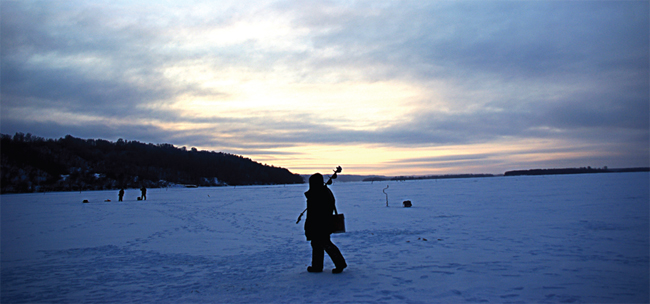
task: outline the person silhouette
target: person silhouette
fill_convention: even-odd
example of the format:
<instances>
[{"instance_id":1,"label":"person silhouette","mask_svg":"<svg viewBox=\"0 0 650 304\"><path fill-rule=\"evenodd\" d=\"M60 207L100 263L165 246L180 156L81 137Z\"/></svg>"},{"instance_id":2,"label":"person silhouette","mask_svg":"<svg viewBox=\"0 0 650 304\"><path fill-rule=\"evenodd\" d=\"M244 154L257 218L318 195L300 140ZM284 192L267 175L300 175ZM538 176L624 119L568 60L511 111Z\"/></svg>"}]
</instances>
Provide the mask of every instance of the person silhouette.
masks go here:
<instances>
[{"instance_id":1,"label":"person silhouette","mask_svg":"<svg viewBox=\"0 0 650 304\"><path fill-rule=\"evenodd\" d=\"M147 190L145 186L142 186L141 189L142 196L142 200L146 200L146 194Z\"/></svg>"},{"instance_id":2,"label":"person silhouette","mask_svg":"<svg viewBox=\"0 0 650 304\"><path fill-rule=\"evenodd\" d=\"M119 191L118 196L119 197L118 201L123 201L123 197L125 192L123 188L122 187Z\"/></svg>"},{"instance_id":3,"label":"person silhouette","mask_svg":"<svg viewBox=\"0 0 650 304\"><path fill-rule=\"evenodd\" d=\"M331 242L330 237L332 230L332 217L335 207L335 199L330 189L324 183L323 176L319 173L315 173L309 179L309 189L305 194L307 201L307 214L304 228L307 240L311 241L312 253L312 264L307 268L308 272L322 272L323 268L324 252L326 252L332 260L336 267L332 271L332 273L341 273L347 266L346 262L338 247Z\"/></svg>"}]
</instances>

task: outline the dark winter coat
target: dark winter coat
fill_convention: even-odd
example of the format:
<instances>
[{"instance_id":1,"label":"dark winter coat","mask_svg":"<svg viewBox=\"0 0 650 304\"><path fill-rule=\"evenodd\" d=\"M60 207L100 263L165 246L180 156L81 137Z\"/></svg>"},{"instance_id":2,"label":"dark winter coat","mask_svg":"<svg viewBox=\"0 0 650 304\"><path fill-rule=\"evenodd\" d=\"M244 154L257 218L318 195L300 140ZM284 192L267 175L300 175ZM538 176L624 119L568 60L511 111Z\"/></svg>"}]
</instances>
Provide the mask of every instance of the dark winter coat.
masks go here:
<instances>
[{"instance_id":1,"label":"dark winter coat","mask_svg":"<svg viewBox=\"0 0 650 304\"><path fill-rule=\"evenodd\" d=\"M327 237L332 233L332 217L335 207L335 199L330 189L321 182L320 185L310 185L310 189L305 194L307 201L307 215L305 223L305 234L308 240L310 240Z\"/></svg>"}]
</instances>

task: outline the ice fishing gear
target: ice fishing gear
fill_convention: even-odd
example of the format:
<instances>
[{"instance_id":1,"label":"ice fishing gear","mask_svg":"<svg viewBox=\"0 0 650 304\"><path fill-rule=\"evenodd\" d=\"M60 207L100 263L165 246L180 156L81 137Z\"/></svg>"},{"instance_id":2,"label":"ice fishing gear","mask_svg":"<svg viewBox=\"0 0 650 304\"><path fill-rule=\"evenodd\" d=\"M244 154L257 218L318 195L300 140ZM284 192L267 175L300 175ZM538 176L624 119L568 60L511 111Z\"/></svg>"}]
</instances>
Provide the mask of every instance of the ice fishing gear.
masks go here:
<instances>
[{"instance_id":1,"label":"ice fishing gear","mask_svg":"<svg viewBox=\"0 0 650 304\"><path fill-rule=\"evenodd\" d=\"M332 215L332 233L343 233L346 231L345 228L345 221L344 214L338 214L336 207L334 207L335 215Z\"/></svg>"},{"instance_id":2,"label":"ice fishing gear","mask_svg":"<svg viewBox=\"0 0 650 304\"><path fill-rule=\"evenodd\" d=\"M341 166L337 166L335 170L333 170L334 172L333 174L328 180L325 184L327 186L332 184L332 180L337 178L337 174L343 171Z\"/></svg>"},{"instance_id":3,"label":"ice fishing gear","mask_svg":"<svg viewBox=\"0 0 650 304\"><path fill-rule=\"evenodd\" d=\"M388 186L381 191L386 195L386 207L389 207L388 202L388 194L384 191L389 188L389 185L386 185Z\"/></svg>"},{"instance_id":4,"label":"ice fishing gear","mask_svg":"<svg viewBox=\"0 0 650 304\"><path fill-rule=\"evenodd\" d=\"M307 210L307 207L299 216L296 222L297 225L301 220L301 218L303 215Z\"/></svg>"},{"instance_id":5,"label":"ice fishing gear","mask_svg":"<svg viewBox=\"0 0 650 304\"><path fill-rule=\"evenodd\" d=\"M333 172L334 172L332 176L330 176L327 182L325 182L324 186L331 185L333 181L332 180L337 178L337 174L343 171L341 166L337 166ZM297 225L301 220L302 215L307 211L307 207L299 216L296 222ZM341 213L341 217L343 216Z\"/></svg>"}]
</instances>

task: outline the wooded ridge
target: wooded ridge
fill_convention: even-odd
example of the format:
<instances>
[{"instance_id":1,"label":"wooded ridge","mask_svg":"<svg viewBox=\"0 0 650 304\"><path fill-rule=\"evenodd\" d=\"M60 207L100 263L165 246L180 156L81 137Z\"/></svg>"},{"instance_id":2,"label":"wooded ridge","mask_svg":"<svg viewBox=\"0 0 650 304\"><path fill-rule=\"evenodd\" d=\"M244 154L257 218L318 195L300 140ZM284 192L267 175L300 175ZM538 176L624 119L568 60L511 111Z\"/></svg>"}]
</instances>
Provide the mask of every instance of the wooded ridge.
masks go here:
<instances>
[{"instance_id":1,"label":"wooded ridge","mask_svg":"<svg viewBox=\"0 0 650 304\"><path fill-rule=\"evenodd\" d=\"M300 175L292 173L287 169L261 164L241 156L220 152L202 151L192 148L188 151L185 147L176 147L170 144L154 144L120 139L116 142L99 139L80 139L69 135L58 139L46 139L29 134L17 133L13 136L1 134L1 193L11 193L59 191L103 190L125 188L139 188L143 186L150 188L167 187L176 184L198 186L250 185L271 184L292 184L304 182Z\"/></svg>"}]
</instances>

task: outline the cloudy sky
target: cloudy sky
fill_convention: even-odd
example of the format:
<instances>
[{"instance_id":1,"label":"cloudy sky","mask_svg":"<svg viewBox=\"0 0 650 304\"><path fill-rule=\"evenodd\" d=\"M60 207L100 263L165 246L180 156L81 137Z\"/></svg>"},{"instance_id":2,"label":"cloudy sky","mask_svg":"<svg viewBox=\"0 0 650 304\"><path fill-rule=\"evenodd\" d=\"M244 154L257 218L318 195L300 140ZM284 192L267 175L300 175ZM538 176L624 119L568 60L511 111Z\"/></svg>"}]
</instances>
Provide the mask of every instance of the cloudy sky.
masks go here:
<instances>
[{"instance_id":1,"label":"cloudy sky","mask_svg":"<svg viewBox=\"0 0 650 304\"><path fill-rule=\"evenodd\" d=\"M1 133L24 132L47 138L74 137L164 143L243 155L262 163L284 167L296 173L326 172L340 164L348 174L389 174L502 173L506 170L559 167L616 167L649 166L649 35L649 1L192 1L185 0L151 1L129 0L87 1L1 1Z\"/></svg>"}]
</instances>

